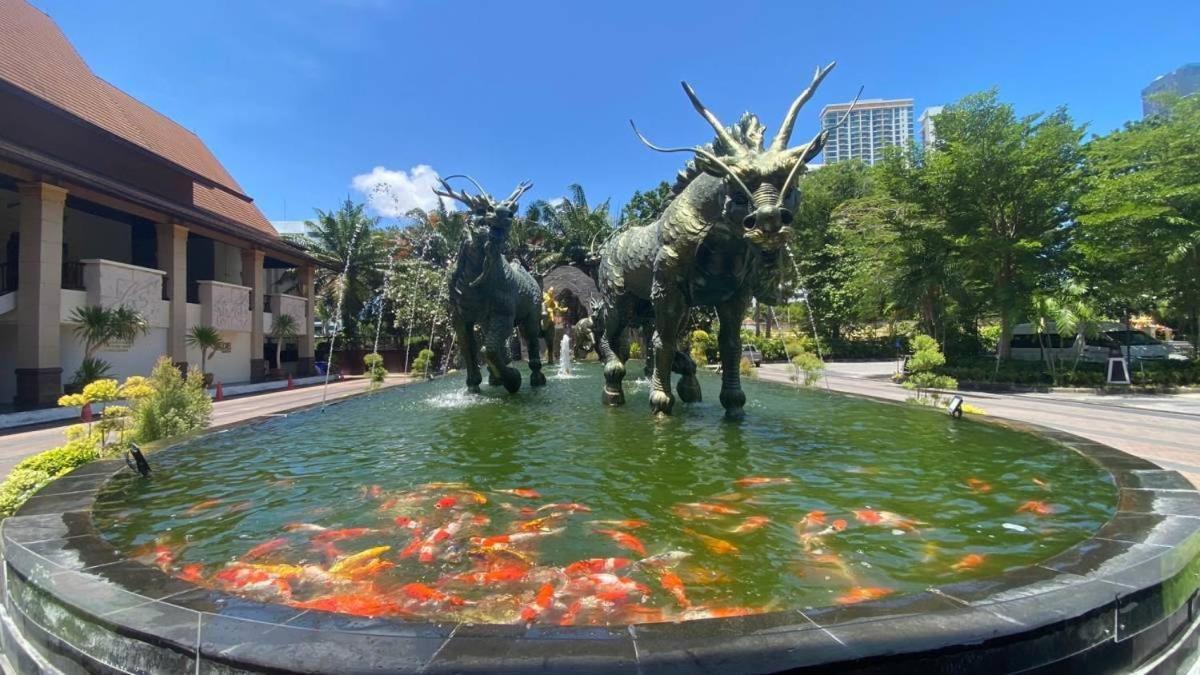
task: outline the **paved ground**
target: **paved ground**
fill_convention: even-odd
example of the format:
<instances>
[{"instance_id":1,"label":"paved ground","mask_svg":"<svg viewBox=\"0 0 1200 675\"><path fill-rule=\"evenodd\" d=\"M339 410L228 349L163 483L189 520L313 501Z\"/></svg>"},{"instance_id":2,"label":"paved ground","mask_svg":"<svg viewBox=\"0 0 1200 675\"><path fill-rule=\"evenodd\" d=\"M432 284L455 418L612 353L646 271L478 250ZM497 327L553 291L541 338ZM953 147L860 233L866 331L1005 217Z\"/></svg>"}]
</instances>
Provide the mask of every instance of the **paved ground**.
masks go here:
<instances>
[{"instance_id":1,"label":"paved ground","mask_svg":"<svg viewBox=\"0 0 1200 675\"><path fill-rule=\"evenodd\" d=\"M1029 422L1059 429L1109 445L1181 472L1196 484L1200 486L1200 394L1164 395L1102 395L1078 393L1022 394L962 392L966 401L983 409L987 414ZM830 363L822 386L827 385L832 390L898 400L906 399L912 394L887 380L895 365L892 361L863 363ZM788 381L787 365L769 363L760 369L761 378L779 381Z\"/></svg>"},{"instance_id":2,"label":"paved ground","mask_svg":"<svg viewBox=\"0 0 1200 675\"><path fill-rule=\"evenodd\" d=\"M277 413L318 403L322 401L323 389L320 385L302 388L245 396L214 403L213 424L219 425L231 423L265 414ZM16 430L0 435L0 476L6 475L22 458L62 444L64 440L64 426L58 425L30 430ZM333 382L329 385L328 400L334 400L362 392L368 384L362 378L349 378L341 382ZM384 388L406 383L409 379L394 375L385 382Z\"/></svg>"}]
</instances>

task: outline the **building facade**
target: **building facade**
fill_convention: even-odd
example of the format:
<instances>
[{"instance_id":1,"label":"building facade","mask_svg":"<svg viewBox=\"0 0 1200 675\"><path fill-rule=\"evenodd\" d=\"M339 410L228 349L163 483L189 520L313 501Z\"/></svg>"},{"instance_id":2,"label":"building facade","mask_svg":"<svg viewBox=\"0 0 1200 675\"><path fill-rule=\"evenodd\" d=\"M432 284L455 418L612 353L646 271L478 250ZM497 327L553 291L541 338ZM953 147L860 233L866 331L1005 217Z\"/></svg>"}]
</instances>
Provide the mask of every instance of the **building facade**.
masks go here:
<instances>
[{"instance_id":1,"label":"building facade","mask_svg":"<svg viewBox=\"0 0 1200 675\"><path fill-rule=\"evenodd\" d=\"M922 148L927 151L933 149L937 139L936 126L935 117L943 111L944 106L930 106L924 110L919 119L920 129L920 137Z\"/></svg>"},{"instance_id":2,"label":"building facade","mask_svg":"<svg viewBox=\"0 0 1200 675\"><path fill-rule=\"evenodd\" d=\"M874 164L882 159L885 147L907 147L913 138L913 99L871 99L857 102L844 125L837 127L838 123L850 107L850 103L826 105L821 111L822 127L832 130L824 149L824 164L831 164L852 159L860 160L868 164Z\"/></svg>"},{"instance_id":3,"label":"building facade","mask_svg":"<svg viewBox=\"0 0 1200 675\"><path fill-rule=\"evenodd\" d=\"M1149 117L1163 112L1163 105L1155 99L1161 94L1173 94L1183 98L1200 92L1200 63L1187 64L1172 72L1158 77L1152 83L1142 90L1141 95L1144 117Z\"/></svg>"},{"instance_id":4,"label":"building facade","mask_svg":"<svg viewBox=\"0 0 1200 675\"><path fill-rule=\"evenodd\" d=\"M197 136L93 74L51 19L23 0L0 0L0 235L6 246L0 269L0 402L26 408L54 405L85 354L72 319L78 307L133 307L147 320L149 331L128 344L112 345L98 353L116 377L147 373L162 354L179 364L200 364L200 353L187 345L186 334L195 325L214 325L223 337L222 351L209 361L209 371L221 382L262 380L275 351L267 339L276 313L293 315L301 335L286 347L292 362L271 366L307 374L313 360L314 260L281 238L253 202Z\"/></svg>"}]
</instances>

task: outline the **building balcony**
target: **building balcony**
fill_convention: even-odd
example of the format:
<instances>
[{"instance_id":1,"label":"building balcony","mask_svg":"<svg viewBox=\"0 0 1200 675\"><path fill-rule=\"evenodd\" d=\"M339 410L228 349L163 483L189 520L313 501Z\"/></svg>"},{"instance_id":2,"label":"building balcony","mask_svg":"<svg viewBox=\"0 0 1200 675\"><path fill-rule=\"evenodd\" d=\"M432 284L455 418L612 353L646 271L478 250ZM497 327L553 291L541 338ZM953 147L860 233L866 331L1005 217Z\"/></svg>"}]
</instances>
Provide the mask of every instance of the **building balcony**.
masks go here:
<instances>
[{"instance_id":1,"label":"building balcony","mask_svg":"<svg viewBox=\"0 0 1200 675\"><path fill-rule=\"evenodd\" d=\"M306 318L308 303L306 298L287 294L276 293L264 295L267 306L266 310L272 317L282 314L286 314L292 316L295 322L297 330L297 335L305 335L307 331L307 323ZM265 320L264 332L269 332L271 328L270 323Z\"/></svg>"},{"instance_id":2,"label":"building balcony","mask_svg":"<svg viewBox=\"0 0 1200 675\"><path fill-rule=\"evenodd\" d=\"M201 309L200 316L201 323L212 326L221 331L240 332L250 332L252 315L250 308L251 288L244 286L209 280L196 282Z\"/></svg>"}]
</instances>

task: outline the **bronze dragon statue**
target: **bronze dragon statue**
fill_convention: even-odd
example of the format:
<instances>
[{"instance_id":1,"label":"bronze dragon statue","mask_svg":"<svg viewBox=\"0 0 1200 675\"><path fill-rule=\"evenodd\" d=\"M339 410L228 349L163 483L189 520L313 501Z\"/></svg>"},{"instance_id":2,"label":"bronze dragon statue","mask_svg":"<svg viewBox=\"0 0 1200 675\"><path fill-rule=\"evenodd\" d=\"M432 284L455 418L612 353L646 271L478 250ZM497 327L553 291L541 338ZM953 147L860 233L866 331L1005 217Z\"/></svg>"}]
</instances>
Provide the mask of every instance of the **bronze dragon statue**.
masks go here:
<instances>
[{"instance_id":1,"label":"bronze dragon statue","mask_svg":"<svg viewBox=\"0 0 1200 675\"><path fill-rule=\"evenodd\" d=\"M622 336L629 325L653 325L651 387L650 402L653 413L670 414L674 403L669 373L682 374L676 390L684 403L701 400L695 362L678 346L691 307L715 306L720 324L718 339L722 377L720 400L729 418L741 418L746 399L740 384L741 324L752 297L765 304L778 304L783 276L789 260L786 245L797 199L795 181L825 144L832 128L820 131L808 144L787 148L798 113L835 64L817 70L811 83L792 103L775 137L764 146L764 126L749 112L728 129L707 109L686 81L682 85L695 110L711 125L717 136L709 145L692 148L663 148L653 145L633 126L642 143L659 152L687 152L695 154L673 187L673 197L662 215L653 223L624 230L604 244L598 276L602 299L594 329L605 368L604 403L614 405L625 403L622 386L629 349Z\"/></svg>"},{"instance_id":2,"label":"bronze dragon statue","mask_svg":"<svg viewBox=\"0 0 1200 675\"><path fill-rule=\"evenodd\" d=\"M449 278L449 295L452 324L467 373L468 390L478 394L482 379L478 361L480 347L475 326L482 328L484 356L492 384L501 384L511 393L517 392L521 384L521 373L511 366L507 343L515 326L521 330L528 346L531 387L545 386L546 378L541 369L539 337L542 308L542 291L532 275L518 263L505 261L504 254L509 229L518 210L518 200L533 184L526 182L519 184L508 198L498 202L468 176L462 176L475 184L480 193L474 196L452 189L445 179L439 179L442 190L434 189L435 194L456 200L469 209L469 223L459 248L456 266Z\"/></svg>"}]
</instances>

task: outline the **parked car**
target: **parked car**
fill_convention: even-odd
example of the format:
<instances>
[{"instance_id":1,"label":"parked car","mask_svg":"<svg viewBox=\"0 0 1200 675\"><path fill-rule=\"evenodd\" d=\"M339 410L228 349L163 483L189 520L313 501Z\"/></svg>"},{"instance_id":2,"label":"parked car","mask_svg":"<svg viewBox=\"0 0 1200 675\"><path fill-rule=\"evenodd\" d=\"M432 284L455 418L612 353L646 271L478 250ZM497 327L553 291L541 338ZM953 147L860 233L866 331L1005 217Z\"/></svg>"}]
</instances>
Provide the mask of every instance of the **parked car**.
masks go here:
<instances>
[{"instance_id":1,"label":"parked car","mask_svg":"<svg viewBox=\"0 0 1200 675\"><path fill-rule=\"evenodd\" d=\"M743 359L748 359L752 366L756 367L760 367L762 363L762 353L753 344L744 346L742 355Z\"/></svg>"},{"instance_id":2,"label":"parked car","mask_svg":"<svg viewBox=\"0 0 1200 675\"><path fill-rule=\"evenodd\" d=\"M1128 329L1120 323L1108 322L1100 324L1098 336L1085 340L1082 336L1059 335L1053 322L1049 322L1040 337L1031 323L1019 324L1014 327L1010 345L1013 360L1039 361L1045 358L1044 354L1049 352L1061 361L1075 361L1077 354L1080 362L1104 363L1113 354L1125 355L1127 349L1130 360L1157 361L1186 359L1187 357L1173 352L1166 344L1147 335L1143 331Z\"/></svg>"}]
</instances>

